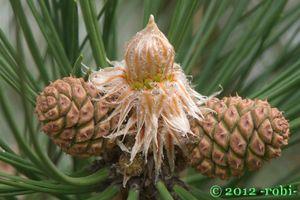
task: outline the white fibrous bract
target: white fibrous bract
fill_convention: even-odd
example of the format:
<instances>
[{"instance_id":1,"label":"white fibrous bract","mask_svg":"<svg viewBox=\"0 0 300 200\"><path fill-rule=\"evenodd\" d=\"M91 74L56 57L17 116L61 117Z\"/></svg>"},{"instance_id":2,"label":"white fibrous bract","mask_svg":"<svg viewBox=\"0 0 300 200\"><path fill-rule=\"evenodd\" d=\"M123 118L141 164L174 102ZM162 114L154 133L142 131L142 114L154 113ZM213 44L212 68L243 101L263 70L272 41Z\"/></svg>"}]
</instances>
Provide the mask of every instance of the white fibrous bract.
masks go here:
<instances>
[{"instance_id":1,"label":"white fibrous bract","mask_svg":"<svg viewBox=\"0 0 300 200\"><path fill-rule=\"evenodd\" d=\"M187 137L193 134L190 127L189 119L193 118L198 120L202 120L202 115L199 105L203 104L208 98L201 95L191 88L190 84L182 70L179 64L174 62L175 54L174 49L162 32L158 28L151 14L147 27L136 34L128 44L125 53L123 62L112 62L113 67L102 69L91 74L89 80L98 89L101 94L101 100L114 108L107 120L118 117L116 129L107 136L118 139L121 149L127 149L121 142L128 135L134 136L135 140L134 145L127 150L130 152L132 162L138 153L143 153L146 160L148 155L153 155L156 175L159 175L165 152L171 170L173 170L175 157L174 152L175 144L182 148L185 144L181 144L181 138Z\"/></svg>"}]
</instances>

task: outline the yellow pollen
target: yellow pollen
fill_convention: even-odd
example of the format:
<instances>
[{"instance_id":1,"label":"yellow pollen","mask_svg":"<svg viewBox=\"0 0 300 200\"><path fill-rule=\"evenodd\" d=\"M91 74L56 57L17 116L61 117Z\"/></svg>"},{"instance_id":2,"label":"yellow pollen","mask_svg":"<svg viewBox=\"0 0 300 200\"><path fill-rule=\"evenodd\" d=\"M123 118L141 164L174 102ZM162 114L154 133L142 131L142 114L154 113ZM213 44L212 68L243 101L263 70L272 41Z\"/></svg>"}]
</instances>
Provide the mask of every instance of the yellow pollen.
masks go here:
<instances>
[{"instance_id":1,"label":"yellow pollen","mask_svg":"<svg viewBox=\"0 0 300 200\"><path fill-rule=\"evenodd\" d=\"M153 89L152 83L159 83L167 81L171 81L170 82L174 81L174 76L171 74L164 78L162 78L162 74L158 74L151 78L147 78L141 81L129 81L128 79L128 84L130 84L132 89L137 90L144 90Z\"/></svg>"}]
</instances>

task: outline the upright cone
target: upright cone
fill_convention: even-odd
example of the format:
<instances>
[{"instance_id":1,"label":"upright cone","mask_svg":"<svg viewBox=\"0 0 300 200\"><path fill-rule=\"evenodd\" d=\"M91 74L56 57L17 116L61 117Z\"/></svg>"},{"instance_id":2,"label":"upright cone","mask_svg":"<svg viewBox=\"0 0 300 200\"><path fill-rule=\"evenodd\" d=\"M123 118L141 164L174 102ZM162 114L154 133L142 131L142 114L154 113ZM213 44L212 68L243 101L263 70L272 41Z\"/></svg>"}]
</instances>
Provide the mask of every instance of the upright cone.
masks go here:
<instances>
[{"instance_id":1,"label":"upright cone","mask_svg":"<svg viewBox=\"0 0 300 200\"><path fill-rule=\"evenodd\" d=\"M247 170L257 170L262 166L263 162L281 155L281 147L288 144L289 130L289 126L287 121L282 114L277 108L271 108L270 104L266 101L256 100L244 99L238 97L226 97L221 100L214 98L207 102L206 106L215 112L205 114L204 120L199 123L193 121L193 132L198 135L200 139L196 146L192 151L190 161L190 165L196 168L202 174L211 177L218 177L222 179L227 179L231 176L241 176Z\"/></svg>"},{"instance_id":2,"label":"upright cone","mask_svg":"<svg viewBox=\"0 0 300 200\"><path fill-rule=\"evenodd\" d=\"M70 77L66 77L61 80L57 80L45 88L37 98L36 107L38 118L43 124L42 130L52 139L54 143L60 146L62 150L69 154L82 157L87 157L100 154L104 149L109 148L108 144L112 142L102 137L109 133L111 126L110 121L105 120L110 108L102 102L94 100L94 98L99 97L98 91L93 86L82 79Z\"/></svg>"},{"instance_id":3,"label":"upright cone","mask_svg":"<svg viewBox=\"0 0 300 200\"><path fill-rule=\"evenodd\" d=\"M189 118L201 119L202 112L198 105L202 105L206 101L206 97L198 93L191 87L189 82L179 64L174 62L175 53L173 47L164 35L158 28L152 14L146 27L135 35L129 42L125 52L124 61L120 62L113 62L114 67L102 69L91 74L89 79L105 97L114 96L116 106L112 115L119 115L120 117L115 132L111 133L108 137L113 138L124 138L130 135L134 137L134 141L133 145L127 149L130 154L130 162L134 161L135 157L141 153L146 161L149 157L150 153L154 162L155 174L155 179L158 180L164 160L167 160L172 172L175 168L176 153L175 150L178 146L181 150L185 149L179 138L184 137L193 136L190 129ZM122 149L122 143L123 139L120 139L119 145Z\"/></svg>"},{"instance_id":4,"label":"upright cone","mask_svg":"<svg viewBox=\"0 0 300 200\"><path fill-rule=\"evenodd\" d=\"M142 83L148 80L153 81L158 81L166 79L169 74L172 73L174 62L175 54L173 46L169 42L165 35L160 31L155 22L152 14L147 25L143 30L139 32L130 40L126 49L124 57L127 67L127 78L128 82L133 83Z\"/></svg>"}]
</instances>

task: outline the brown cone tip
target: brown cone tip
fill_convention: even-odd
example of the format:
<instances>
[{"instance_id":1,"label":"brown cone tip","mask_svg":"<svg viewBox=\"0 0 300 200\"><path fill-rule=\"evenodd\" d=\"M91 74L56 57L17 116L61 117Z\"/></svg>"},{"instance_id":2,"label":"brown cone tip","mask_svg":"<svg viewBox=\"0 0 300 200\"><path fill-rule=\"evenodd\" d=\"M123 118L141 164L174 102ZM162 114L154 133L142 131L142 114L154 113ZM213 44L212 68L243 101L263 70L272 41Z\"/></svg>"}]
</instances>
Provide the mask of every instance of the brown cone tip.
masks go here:
<instances>
[{"instance_id":1,"label":"brown cone tip","mask_svg":"<svg viewBox=\"0 0 300 200\"><path fill-rule=\"evenodd\" d=\"M211 177L218 177L222 179L227 179L233 176L241 176L248 170L257 170L262 167L263 162L281 155L281 148L288 144L289 134L289 126L288 121L284 118L283 113L276 108L272 108L270 104L266 101L259 100L243 99L238 96L233 97L225 97L222 99L212 98L206 102L206 106L215 112L206 112L203 122L192 123L192 130L196 130L199 140L194 149L191 150L190 166L195 167L201 174Z\"/></svg>"}]
</instances>

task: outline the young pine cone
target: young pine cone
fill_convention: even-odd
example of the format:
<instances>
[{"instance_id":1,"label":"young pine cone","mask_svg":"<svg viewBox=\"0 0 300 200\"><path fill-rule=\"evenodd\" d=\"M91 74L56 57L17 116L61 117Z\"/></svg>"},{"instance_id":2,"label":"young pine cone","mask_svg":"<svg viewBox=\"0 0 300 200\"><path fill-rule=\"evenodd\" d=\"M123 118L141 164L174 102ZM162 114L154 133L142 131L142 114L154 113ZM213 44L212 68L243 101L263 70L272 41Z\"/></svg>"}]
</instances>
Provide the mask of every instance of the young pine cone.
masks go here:
<instances>
[{"instance_id":1,"label":"young pine cone","mask_svg":"<svg viewBox=\"0 0 300 200\"><path fill-rule=\"evenodd\" d=\"M262 165L263 161L281 156L281 147L288 144L289 130L289 126L288 122L277 108L272 108L267 101L244 99L238 96L236 97L226 97L221 100L214 98L208 101L205 105L214 111L206 114L204 120L200 122L193 121L193 132L198 135L200 139L196 146L192 151L189 165L194 167L202 174L211 177L218 177L222 179L227 179L231 176L242 176L246 170L258 170Z\"/></svg>"},{"instance_id":2,"label":"young pine cone","mask_svg":"<svg viewBox=\"0 0 300 200\"><path fill-rule=\"evenodd\" d=\"M66 77L61 80L57 80L45 88L37 98L36 105L36 111L38 118L43 124L42 130L52 139L54 143L61 147L62 150L69 154L81 157L87 157L100 154L105 149L112 145L112 141L102 138L109 133L111 127L110 122L105 120L110 108L100 101L94 100L99 95L97 90L90 84L85 82L80 78Z\"/></svg>"}]
</instances>

